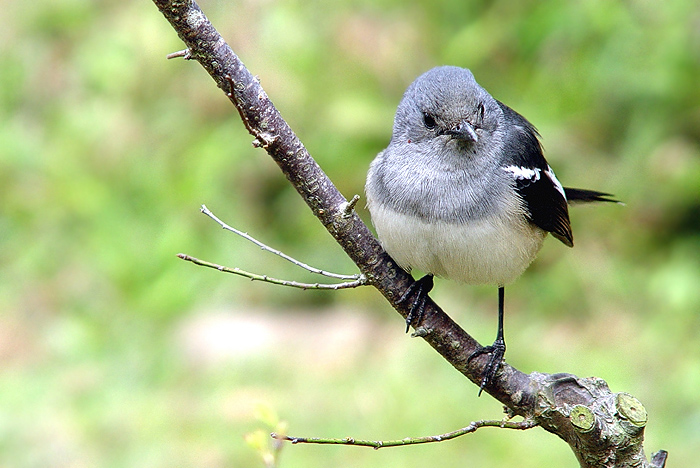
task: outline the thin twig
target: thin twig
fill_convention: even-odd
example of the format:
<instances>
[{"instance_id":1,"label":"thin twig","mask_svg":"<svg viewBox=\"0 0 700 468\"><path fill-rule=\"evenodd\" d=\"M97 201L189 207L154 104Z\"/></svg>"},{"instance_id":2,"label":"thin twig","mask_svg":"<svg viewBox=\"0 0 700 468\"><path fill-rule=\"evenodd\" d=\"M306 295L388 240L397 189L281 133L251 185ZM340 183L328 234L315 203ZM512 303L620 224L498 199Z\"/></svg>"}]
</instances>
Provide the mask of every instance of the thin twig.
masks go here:
<instances>
[{"instance_id":1,"label":"thin twig","mask_svg":"<svg viewBox=\"0 0 700 468\"><path fill-rule=\"evenodd\" d=\"M268 246L254 238L248 234L238 230L227 224L220 219L215 215L204 205L201 206L201 212L209 217L219 224L224 229L234 233L253 243L262 249L278 256L310 272L337 279L348 280L358 280L363 276L359 274L349 275L338 274L316 268L304 263L289 256L280 251Z\"/></svg>"},{"instance_id":2,"label":"thin twig","mask_svg":"<svg viewBox=\"0 0 700 468\"><path fill-rule=\"evenodd\" d=\"M357 203L360 199L359 195L355 194L350 201L343 204L341 210L343 212L343 216L346 217L350 217Z\"/></svg>"},{"instance_id":3,"label":"thin twig","mask_svg":"<svg viewBox=\"0 0 700 468\"><path fill-rule=\"evenodd\" d=\"M532 420L527 419L519 422L499 420L483 420L471 422L468 426L462 428L445 434L422 437L383 441L362 440L349 437L340 439L328 438L313 438L293 437L281 434L271 433L271 437L278 440L284 440L292 442L293 444L300 443L325 444L350 445L371 447L375 449L438 442L453 439L473 432L482 427L497 427L507 429L527 430L537 426L538 424Z\"/></svg>"},{"instance_id":4,"label":"thin twig","mask_svg":"<svg viewBox=\"0 0 700 468\"><path fill-rule=\"evenodd\" d=\"M353 281L332 284L316 283L303 283L294 281L278 279L264 275L255 274L238 268L232 268L202 260L188 255L181 253L177 255L180 259L191 262L197 265L214 269L224 272L234 274L248 278L254 281L260 281L274 284L302 289L338 290L358 287L366 284L366 278L362 275Z\"/></svg>"},{"instance_id":5,"label":"thin twig","mask_svg":"<svg viewBox=\"0 0 700 468\"><path fill-rule=\"evenodd\" d=\"M186 60L190 60L191 58L191 54L190 49L186 49L171 53L166 56L167 59L179 58L181 57L185 59Z\"/></svg>"},{"instance_id":6,"label":"thin twig","mask_svg":"<svg viewBox=\"0 0 700 468\"><path fill-rule=\"evenodd\" d=\"M650 463L650 468L664 468L667 460L668 452L664 450L660 450L652 455L652 459Z\"/></svg>"}]
</instances>

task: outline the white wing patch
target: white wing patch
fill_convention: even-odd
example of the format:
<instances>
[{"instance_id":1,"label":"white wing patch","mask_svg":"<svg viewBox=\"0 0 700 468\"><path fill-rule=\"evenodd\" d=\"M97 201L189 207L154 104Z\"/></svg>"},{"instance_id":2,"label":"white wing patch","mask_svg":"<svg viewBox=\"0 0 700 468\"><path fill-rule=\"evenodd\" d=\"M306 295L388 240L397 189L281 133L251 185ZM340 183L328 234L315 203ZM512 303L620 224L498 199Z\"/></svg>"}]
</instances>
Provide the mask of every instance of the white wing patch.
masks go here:
<instances>
[{"instance_id":1,"label":"white wing patch","mask_svg":"<svg viewBox=\"0 0 700 468\"><path fill-rule=\"evenodd\" d=\"M511 165L511 166L502 167L503 170L511 174L516 180L528 180L534 183L540 180L542 170L539 168L531 168L520 166ZM552 183L557 191L566 199L565 191L550 166L548 166L544 173Z\"/></svg>"},{"instance_id":2,"label":"white wing patch","mask_svg":"<svg viewBox=\"0 0 700 468\"><path fill-rule=\"evenodd\" d=\"M556 176L550 166L547 166L547 171L546 169L545 173L552 182L557 190L558 190L565 200L567 200L567 198L564 190L561 184L558 180Z\"/></svg>"},{"instance_id":3,"label":"white wing patch","mask_svg":"<svg viewBox=\"0 0 700 468\"><path fill-rule=\"evenodd\" d=\"M541 176L541 169L537 168L530 168L519 166L508 166L506 167L502 167L503 170L510 173L515 179L522 180L526 179L535 182L539 180Z\"/></svg>"}]
</instances>

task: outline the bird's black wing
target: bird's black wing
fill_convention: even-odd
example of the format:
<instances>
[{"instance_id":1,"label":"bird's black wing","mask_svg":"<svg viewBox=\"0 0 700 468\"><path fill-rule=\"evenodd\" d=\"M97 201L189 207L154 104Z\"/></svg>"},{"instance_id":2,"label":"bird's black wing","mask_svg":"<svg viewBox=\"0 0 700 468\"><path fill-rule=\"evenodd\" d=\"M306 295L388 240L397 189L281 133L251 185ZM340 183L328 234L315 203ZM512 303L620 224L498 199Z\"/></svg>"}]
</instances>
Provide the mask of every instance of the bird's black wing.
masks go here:
<instances>
[{"instance_id":1,"label":"bird's black wing","mask_svg":"<svg viewBox=\"0 0 700 468\"><path fill-rule=\"evenodd\" d=\"M505 118L504 146L503 150L505 155L502 169L513 177L516 189L523 200L528 220L544 230L549 232L567 246L573 246L573 237L568 214L567 198L563 189L544 157L537 130L522 116L507 106L499 102Z\"/></svg>"}]
</instances>

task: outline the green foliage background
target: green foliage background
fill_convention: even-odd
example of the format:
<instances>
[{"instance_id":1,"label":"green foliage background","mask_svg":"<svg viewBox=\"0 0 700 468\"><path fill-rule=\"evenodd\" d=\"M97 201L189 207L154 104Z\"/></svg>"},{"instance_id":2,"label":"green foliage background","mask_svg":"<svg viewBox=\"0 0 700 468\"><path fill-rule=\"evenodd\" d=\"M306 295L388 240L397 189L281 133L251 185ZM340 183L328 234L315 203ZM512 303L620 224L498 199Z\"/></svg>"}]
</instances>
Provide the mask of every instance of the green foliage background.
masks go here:
<instances>
[{"instance_id":1,"label":"green foliage background","mask_svg":"<svg viewBox=\"0 0 700 468\"><path fill-rule=\"evenodd\" d=\"M292 435L370 438L396 438L445 432L478 419L500 418L501 408L470 385L420 341L404 335L401 321L373 290L326 292L288 290L200 269L176 259L177 251L283 278L313 279L224 231L197 212L203 202L225 220L289 254L325 269L349 272L354 270L263 151L254 149L232 106L196 63L164 58L183 46L153 4L147 1L0 1L0 465L10 467L149 466L262 467L262 459L243 436L285 419ZM394 110L406 86L420 73L437 64L465 65L493 95L528 117L541 131L548 158L563 183L613 192L627 205L572 210L577 246L571 251L550 239L531 269L507 293L508 362L525 371L563 372L604 377L614 391L627 391L641 400L649 411L646 450L669 449L669 467L696 466L700 433L700 4L695 0L477 1L260 1L201 1L204 11L255 75L311 152L346 196L362 193L367 164L388 142ZM576 466L568 447L539 429L521 433L484 429L471 436L444 444L377 451L346 447L287 446L282 451L280 467L363 466ZM481 342L491 342L495 329L495 288L466 287L440 280L433 296Z\"/></svg>"}]
</instances>

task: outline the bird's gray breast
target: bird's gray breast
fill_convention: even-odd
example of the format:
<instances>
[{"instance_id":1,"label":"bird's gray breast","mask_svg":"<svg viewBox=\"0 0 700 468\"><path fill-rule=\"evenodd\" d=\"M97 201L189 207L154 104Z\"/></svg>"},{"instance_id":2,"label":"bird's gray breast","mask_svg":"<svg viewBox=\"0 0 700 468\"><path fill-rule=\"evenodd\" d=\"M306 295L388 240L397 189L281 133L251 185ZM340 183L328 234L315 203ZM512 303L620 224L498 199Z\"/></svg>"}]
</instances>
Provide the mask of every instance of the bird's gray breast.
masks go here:
<instances>
[{"instance_id":1,"label":"bird's gray breast","mask_svg":"<svg viewBox=\"0 0 700 468\"><path fill-rule=\"evenodd\" d=\"M447 153L431 148L412 147L409 143L410 155L403 151L395 151L391 146L378 156L372 164L368 178L367 191L371 203L378 203L398 212L428 222L464 223L497 215L506 208L502 202L503 195L513 193L511 180L500 170L497 158L479 158L467 151Z\"/></svg>"}]
</instances>

